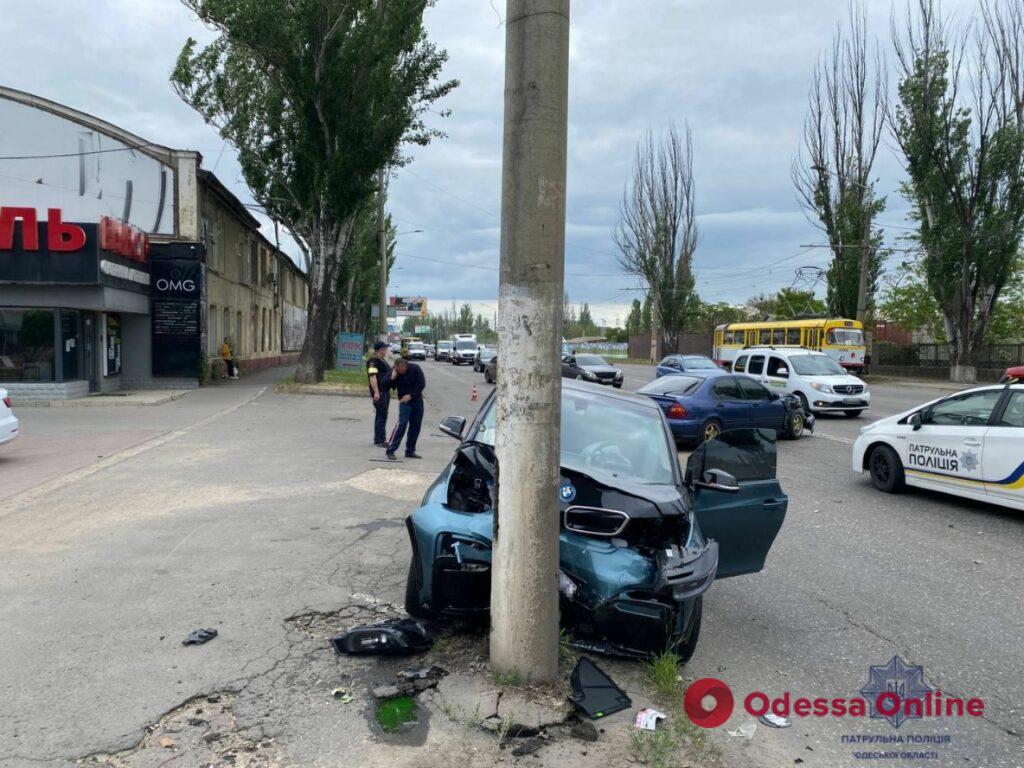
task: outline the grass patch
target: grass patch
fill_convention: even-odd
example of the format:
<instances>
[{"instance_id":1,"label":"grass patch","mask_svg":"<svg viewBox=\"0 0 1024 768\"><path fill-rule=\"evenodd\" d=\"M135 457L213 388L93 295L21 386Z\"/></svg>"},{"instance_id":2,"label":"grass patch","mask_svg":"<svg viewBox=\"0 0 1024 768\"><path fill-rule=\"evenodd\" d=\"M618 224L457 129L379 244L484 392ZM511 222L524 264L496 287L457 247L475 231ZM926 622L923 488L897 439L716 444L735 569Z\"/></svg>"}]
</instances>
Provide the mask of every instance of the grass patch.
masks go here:
<instances>
[{"instance_id":1,"label":"grass patch","mask_svg":"<svg viewBox=\"0 0 1024 768\"><path fill-rule=\"evenodd\" d=\"M367 384L367 375L365 371L361 369L357 370L349 369L342 370L338 369L324 371L324 383L337 383L358 385L362 386Z\"/></svg>"},{"instance_id":2,"label":"grass patch","mask_svg":"<svg viewBox=\"0 0 1024 768\"><path fill-rule=\"evenodd\" d=\"M377 705L375 715L377 722L386 733L393 733L399 730L405 725L416 720L415 710L416 706L414 699L408 696L403 696L386 700Z\"/></svg>"},{"instance_id":3,"label":"grass patch","mask_svg":"<svg viewBox=\"0 0 1024 768\"><path fill-rule=\"evenodd\" d=\"M493 679L496 684L503 687L513 687L521 685L522 681L518 673L513 670L502 672L495 671L493 675Z\"/></svg>"},{"instance_id":4,"label":"grass patch","mask_svg":"<svg viewBox=\"0 0 1024 768\"><path fill-rule=\"evenodd\" d=\"M653 768L670 768L677 765L676 759L679 749L679 744L671 730L663 730L649 731L633 728L630 734L630 750L634 759Z\"/></svg>"},{"instance_id":5,"label":"grass patch","mask_svg":"<svg viewBox=\"0 0 1024 768\"><path fill-rule=\"evenodd\" d=\"M675 701L681 694L681 686L679 679L681 663L678 655L671 651L664 651L647 662L645 666L644 675L645 682L651 687L660 701Z\"/></svg>"}]
</instances>

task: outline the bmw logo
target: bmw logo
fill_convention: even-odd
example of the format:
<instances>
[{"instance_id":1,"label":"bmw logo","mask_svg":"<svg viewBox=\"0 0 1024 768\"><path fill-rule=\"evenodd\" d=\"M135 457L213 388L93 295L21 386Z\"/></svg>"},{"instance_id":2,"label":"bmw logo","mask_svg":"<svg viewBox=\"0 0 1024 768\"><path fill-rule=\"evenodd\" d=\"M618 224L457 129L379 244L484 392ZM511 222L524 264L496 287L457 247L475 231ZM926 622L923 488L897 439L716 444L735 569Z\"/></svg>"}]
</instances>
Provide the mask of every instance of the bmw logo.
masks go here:
<instances>
[{"instance_id":1,"label":"bmw logo","mask_svg":"<svg viewBox=\"0 0 1024 768\"><path fill-rule=\"evenodd\" d=\"M561 501L568 502L572 502L576 496L576 490L572 483L566 480L560 487L559 493Z\"/></svg>"}]
</instances>

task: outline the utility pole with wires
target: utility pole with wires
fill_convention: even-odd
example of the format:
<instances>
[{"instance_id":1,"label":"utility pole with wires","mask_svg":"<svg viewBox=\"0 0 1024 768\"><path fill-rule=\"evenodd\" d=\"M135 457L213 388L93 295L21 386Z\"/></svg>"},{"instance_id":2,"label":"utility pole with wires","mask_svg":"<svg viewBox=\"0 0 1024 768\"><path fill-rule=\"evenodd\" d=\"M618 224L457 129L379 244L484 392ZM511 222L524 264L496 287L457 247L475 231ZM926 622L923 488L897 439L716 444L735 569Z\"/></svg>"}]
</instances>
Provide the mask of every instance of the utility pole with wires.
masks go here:
<instances>
[{"instance_id":1,"label":"utility pole with wires","mask_svg":"<svg viewBox=\"0 0 1024 768\"><path fill-rule=\"evenodd\" d=\"M550 682L558 678L559 606L559 509L562 317L564 286L569 34L569 0L507 0L500 262L498 311L502 367L497 386L495 445L498 469L497 496L494 513L491 597L490 662L495 671L529 682Z\"/></svg>"}]
</instances>

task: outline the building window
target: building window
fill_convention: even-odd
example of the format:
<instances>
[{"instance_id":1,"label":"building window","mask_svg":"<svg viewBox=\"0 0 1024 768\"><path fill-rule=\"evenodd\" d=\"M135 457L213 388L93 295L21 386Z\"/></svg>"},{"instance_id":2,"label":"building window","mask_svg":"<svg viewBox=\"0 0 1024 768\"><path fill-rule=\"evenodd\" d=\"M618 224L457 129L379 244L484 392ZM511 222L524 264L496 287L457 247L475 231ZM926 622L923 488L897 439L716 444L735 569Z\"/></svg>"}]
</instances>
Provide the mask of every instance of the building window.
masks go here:
<instances>
[{"instance_id":1,"label":"building window","mask_svg":"<svg viewBox=\"0 0 1024 768\"><path fill-rule=\"evenodd\" d=\"M5 309L0 309L0 381L9 382L47 382L54 381L55 369L54 357L55 349L54 311L50 309Z\"/></svg>"},{"instance_id":2,"label":"building window","mask_svg":"<svg viewBox=\"0 0 1024 768\"><path fill-rule=\"evenodd\" d=\"M236 311L236 321L235 323L236 333L238 337L235 341L235 348L241 352L244 348L244 336L245 338L244 328L242 322L242 315L241 311Z\"/></svg>"},{"instance_id":3,"label":"building window","mask_svg":"<svg viewBox=\"0 0 1024 768\"><path fill-rule=\"evenodd\" d=\"M255 286L260 283L259 259L258 254L259 250L258 245L255 241L249 241L249 283Z\"/></svg>"},{"instance_id":4,"label":"building window","mask_svg":"<svg viewBox=\"0 0 1024 768\"><path fill-rule=\"evenodd\" d=\"M232 335L231 326L231 311L229 307L225 307L223 310L223 327L222 332L224 336L229 337Z\"/></svg>"},{"instance_id":5,"label":"building window","mask_svg":"<svg viewBox=\"0 0 1024 768\"><path fill-rule=\"evenodd\" d=\"M206 250L206 259L207 265L217 270L220 269L217 244L218 236L213 220L209 216L204 216L202 220L203 234L203 239Z\"/></svg>"},{"instance_id":6,"label":"building window","mask_svg":"<svg viewBox=\"0 0 1024 768\"><path fill-rule=\"evenodd\" d=\"M267 345L267 311L264 307L261 312L261 321L260 344L261 351L266 351Z\"/></svg>"}]
</instances>

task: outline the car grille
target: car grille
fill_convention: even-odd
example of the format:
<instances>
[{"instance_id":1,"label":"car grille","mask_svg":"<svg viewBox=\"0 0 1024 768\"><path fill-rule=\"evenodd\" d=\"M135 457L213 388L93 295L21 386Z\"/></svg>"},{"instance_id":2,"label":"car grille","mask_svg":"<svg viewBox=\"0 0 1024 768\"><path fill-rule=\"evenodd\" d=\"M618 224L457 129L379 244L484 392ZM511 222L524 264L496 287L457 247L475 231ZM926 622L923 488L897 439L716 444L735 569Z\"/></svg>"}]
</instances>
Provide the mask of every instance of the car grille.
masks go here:
<instances>
[{"instance_id":1,"label":"car grille","mask_svg":"<svg viewBox=\"0 0 1024 768\"><path fill-rule=\"evenodd\" d=\"M835 385L833 388L834 392L838 394L851 395L860 394L863 390L863 385Z\"/></svg>"},{"instance_id":2,"label":"car grille","mask_svg":"<svg viewBox=\"0 0 1024 768\"><path fill-rule=\"evenodd\" d=\"M598 373L597 375L600 381L609 381L615 378L615 373Z\"/></svg>"}]
</instances>

